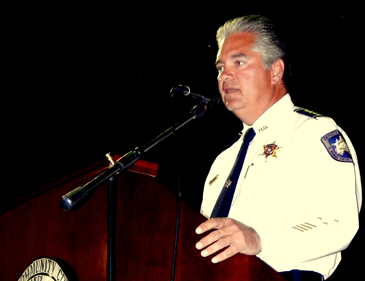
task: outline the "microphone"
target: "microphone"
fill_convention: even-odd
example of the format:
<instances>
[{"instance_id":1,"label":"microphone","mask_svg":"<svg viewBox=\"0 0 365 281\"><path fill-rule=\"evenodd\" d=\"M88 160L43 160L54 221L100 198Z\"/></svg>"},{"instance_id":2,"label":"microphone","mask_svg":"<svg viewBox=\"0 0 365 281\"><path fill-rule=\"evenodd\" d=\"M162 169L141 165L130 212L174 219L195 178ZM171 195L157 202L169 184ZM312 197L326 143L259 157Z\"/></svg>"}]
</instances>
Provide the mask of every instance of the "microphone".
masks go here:
<instances>
[{"instance_id":1,"label":"microphone","mask_svg":"<svg viewBox=\"0 0 365 281\"><path fill-rule=\"evenodd\" d=\"M62 197L59 202L60 207L65 211L71 211L76 204L83 199L88 195L87 190L82 186L83 187L78 187L68 193L63 196Z\"/></svg>"},{"instance_id":2,"label":"microphone","mask_svg":"<svg viewBox=\"0 0 365 281\"><path fill-rule=\"evenodd\" d=\"M216 97L212 98L207 97L193 92L191 92L190 87L182 85L177 85L172 88L170 92L172 95L174 91L175 92L181 93L185 96L189 96L189 95L199 100L199 102L203 103L207 105L215 105L219 103L221 99Z\"/></svg>"}]
</instances>

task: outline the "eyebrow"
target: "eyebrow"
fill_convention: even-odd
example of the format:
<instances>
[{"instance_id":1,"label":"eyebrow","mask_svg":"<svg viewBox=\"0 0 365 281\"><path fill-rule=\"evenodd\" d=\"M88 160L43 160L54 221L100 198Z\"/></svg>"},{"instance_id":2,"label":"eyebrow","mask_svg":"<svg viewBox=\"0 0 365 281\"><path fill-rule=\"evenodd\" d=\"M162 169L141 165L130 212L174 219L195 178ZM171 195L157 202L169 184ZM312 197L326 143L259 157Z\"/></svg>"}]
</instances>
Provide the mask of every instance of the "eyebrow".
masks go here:
<instances>
[{"instance_id":1,"label":"eyebrow","mask_svg":"<svg viewBox=\"0 0 365 281\"><path fill-rule=\"evenodd\" d=\"M229 59L244 58L248 58L246 57L248 56L243 53L235 53L237 54L232 54L229 58ZM215 66L216 65L217 65L223 62L220 60L216 60Z\"/></svg>"}]
</instances>

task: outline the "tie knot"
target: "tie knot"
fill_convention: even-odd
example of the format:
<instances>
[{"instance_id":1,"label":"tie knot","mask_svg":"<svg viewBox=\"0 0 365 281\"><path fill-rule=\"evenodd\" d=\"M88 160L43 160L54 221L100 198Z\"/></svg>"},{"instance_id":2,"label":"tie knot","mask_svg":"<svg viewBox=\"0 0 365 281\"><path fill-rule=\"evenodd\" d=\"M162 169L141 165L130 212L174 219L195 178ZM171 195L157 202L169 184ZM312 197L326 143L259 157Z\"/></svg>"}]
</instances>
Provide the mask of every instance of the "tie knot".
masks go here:
<instances>
[{"instance_id":1,"label":"tie knot","mask_svg":"<svg viewBox=\"0 0 365 281\"><path fill-rule=\"evenodd\" d=\"M249 128L246 132L244 136L244 142L246 143L252 141L252 140L255 136L255 132L253 128Z\"/></svg>"}]
</instances>

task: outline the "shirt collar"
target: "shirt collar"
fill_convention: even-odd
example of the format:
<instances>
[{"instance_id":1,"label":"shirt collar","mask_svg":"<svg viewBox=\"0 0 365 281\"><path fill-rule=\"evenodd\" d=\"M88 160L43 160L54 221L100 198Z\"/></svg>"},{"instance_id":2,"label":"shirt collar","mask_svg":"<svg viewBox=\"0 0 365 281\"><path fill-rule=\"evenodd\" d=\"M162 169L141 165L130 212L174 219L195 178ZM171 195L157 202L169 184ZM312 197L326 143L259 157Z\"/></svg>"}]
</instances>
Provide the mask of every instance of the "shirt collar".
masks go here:
<instances>
[{"instance_id":1,"label":"shirt collar","mask_svg":"<svg viewBox=\"0 0 365 281\"><path fill-rule=\"evenodd\" d=\"M257 136L263 133L271 131L280 121L288 112L294 109L294 105L289 94L288 93L274 104L259 117L252 126L248 126L244 124L243 125L244 128L242 132L244 134L251 127L255 128L254 129Z\"/></svg>"}]
</instances>

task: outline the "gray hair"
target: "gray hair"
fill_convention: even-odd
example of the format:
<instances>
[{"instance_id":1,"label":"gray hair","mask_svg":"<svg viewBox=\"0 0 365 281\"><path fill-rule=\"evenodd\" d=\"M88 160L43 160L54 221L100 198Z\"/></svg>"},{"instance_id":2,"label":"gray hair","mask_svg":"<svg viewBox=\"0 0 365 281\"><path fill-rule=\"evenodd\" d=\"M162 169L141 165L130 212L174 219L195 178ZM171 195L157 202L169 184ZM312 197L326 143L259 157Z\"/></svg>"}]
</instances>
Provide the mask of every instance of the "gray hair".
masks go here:
<instances>
[{"instance_id":1,"label":"gray hair","mask_svg":"<svg viewBox=\"0 0 365 281\"><path fill-rule=\"evenodd\" d=\"M237 32L250 32L254 33L257 37L252 50L260 53L262 58L263 66L265 69L269 69L274 61L280 58L284 60L285 52L285 46L279 38L276 26L271 23L270 20L265 17L256 15L250 15L231 20L227 22L222 26L218 29L216 37L219 47L222 40L227 36L232 33Z\"/></svg>"}]
</instances>

